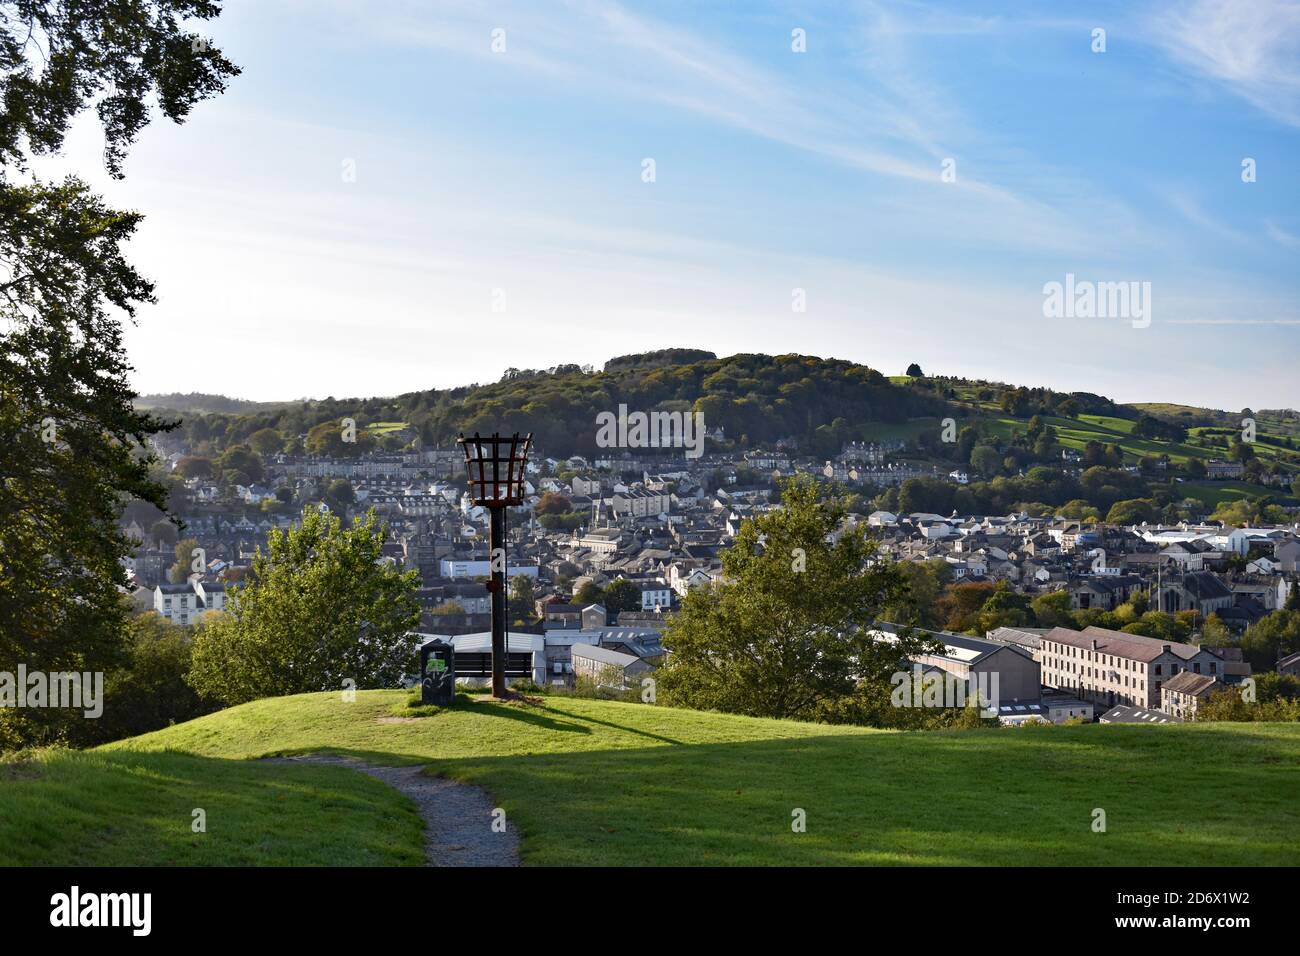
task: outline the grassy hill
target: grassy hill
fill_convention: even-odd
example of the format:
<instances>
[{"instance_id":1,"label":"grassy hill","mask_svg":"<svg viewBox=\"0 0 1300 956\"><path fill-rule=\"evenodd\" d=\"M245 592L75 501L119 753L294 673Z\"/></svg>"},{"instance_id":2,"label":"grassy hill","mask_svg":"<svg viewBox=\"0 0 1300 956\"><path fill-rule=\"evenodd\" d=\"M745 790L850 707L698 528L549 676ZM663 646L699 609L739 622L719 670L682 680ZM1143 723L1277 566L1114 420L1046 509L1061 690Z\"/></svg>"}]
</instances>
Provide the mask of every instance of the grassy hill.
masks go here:
<instances>
[{"instance_id":1,"label":"grassy hill","mask_svg":"<svg viewBox=\"0 0 1300 956\"><path fill-rule=\"evenodd\" d=\"M525 863L555 865L739 864L1194 865L1294 864L1300 860L1300 725L1100 726L907 734L730 716L614 702L548 697L538 706L465 703L424 718L398 718L405 692L371 691L346 704L336 692L259 701L87 753L53 752L25 762L0 764L0 863L297 863L410 864L420 860L419 821L403 797L363 775L343 768L254 763L248 757L326 750L387 764L414 763L485 788L521 830ZM207 834L190 832L192 808L207 810ZM1108 831L1099 835L1090 829L1094 807L1106 810ZM791 814L797 807L807 812L807 832L791 832Z\"/></svg>"}]
</instances>

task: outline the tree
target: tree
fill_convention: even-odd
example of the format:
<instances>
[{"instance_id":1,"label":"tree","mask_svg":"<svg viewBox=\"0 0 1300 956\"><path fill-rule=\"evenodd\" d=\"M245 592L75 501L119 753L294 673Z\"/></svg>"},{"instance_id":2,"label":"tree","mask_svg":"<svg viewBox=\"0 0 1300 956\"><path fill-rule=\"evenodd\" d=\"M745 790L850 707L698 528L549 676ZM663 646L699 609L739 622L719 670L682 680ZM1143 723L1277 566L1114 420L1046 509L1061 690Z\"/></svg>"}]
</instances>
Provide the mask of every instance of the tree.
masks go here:
<instances>
[{"instance_id":1,"label":"tree","mask_svg":"<svg viewBox=\"0 0 1300 956\"><path fill-rule=\"evenodd\" d=\"M1284 610L1273 612L1258 620L1247 629L1241 641L1243 655L1256 671L1270 670L1275 668L1278 660L1300 649L1300 611Z\"/></svg>"},{"instance_id":2,"label":"tree","mask_svg":"<svg viewBox=\"0 0 1300 956\"><path fill-rule=\"evenodd\" d=\"M324 496L331 508L336 511L345 511L356 502L356 496L354 488L346 478L338 478L330 482Z\"/></svg>"},{"instance_id":3,"label":"tree","mask_svg":"<svg viewBox=\"0 0 1300 956\"><path fill-rule=\"evenodd\" d=\"M508 615L511 623L529 625L537 619L535 590L532 578L522 573L511 577L508 610Z\"/></svg>"},{"instance_id":4,"label":"tree","mask_svg":"<svg viewBox=\"0 0 1300 956\"><path fill-rule=\"evenodd\" d=\"M979 445L973 449L970 458L970 463L977 473L983 477L989 478L997 474L1002 463L1002 458L996 448L990 445Z\"/></svg>"},{"instance_id":5,"label":"tree","mask_svg":"<svg viewBox=\"0 0 1300 956\"><path fill-rule=\"evenodd\" d=\"M602 596L602 603L608 611L615 613L639 610L641 606L641 591L636 585L624 578L618 578L605 587Z\"/></svg>"},{"instance_id":6,"label":"tree","mask_svg":"<svg viewBox=\"0 0 1300 956\"><path fill-rule=\"evenodd\" d=\"M1030 626L1034 619L1030 607L1030 598L1013 590L1005 581L1000 581L993 592L980 609L976 622L977 633L981 636L1000 627L1017 627Z\"/></svg>"},{"instance_id":7,"label":"tree","mask_svg":"<svg viewBox=\"0 0 1300 956\"><path fill-rule=\"evenodd\" d=\"M389 533L372 511L345 529L338 518L307 507L299 527L269 533L267 550L254 556L247 581L230 594L227 612L202 628L195 640L190 683L200 694L232 705L263 697L314 691L393 686L412 669L415 638L412 632L420 620L420 608L413 594L419 579L416 571L400 572L380 560Z\"/></svg>"},{"instance_id":8,"label":"tree","mask_svg":"<svg viewBox=\"0 0 1300 956\"><path fill-rule=\"evenodd\" d=\"M248 445L238 444L229 447L221 457L219 461L219 466L224 475L231 473L237 473L252 481L260 481L264 473L263 464L259 456Z\"/></svg>"},{"instance_id":9,"label":"tree","mask_svg":"<svg viewBox=\"0 0 1300 956\"><path fill-rule=\"evenodd\" d=\"M1254 450L1251 444L1238 440L1234 440L1231 445L1229 451L1229 459L1245 463L1254 458L1255 454Z\"/></svg>"},{"instance_id":10,"label":"tree","mask_svg":"<svg viewBox=\"0 0 1300 956\"><path fill-rule=\"evenodd\" d=\"M898 568L905 581L905 589L899 599L882 609L881 618L892 623L931 629L942 628L943 621L937 618L936 612L940 595L953 578L952 566L944 559L933 559L925 562L912 561L900 562Z\"/></svg>"},{"instance_id":11,"label":"tree","mask_svg":"<svg viewBox=\"0 0 1300 956\"><path fill-rule=\"evenodd\" d=\"M1168 613L1157 611L1147 611L1142 613L1139 619L1120 628L1125 633L1136 634L1153 638L1168 642L1185 642L1185 637L1176 626L1174 617Z\"/></svg>"},{"instance_id":12,"label":"tree","mask_svg":"<svg viewBox=\"0 0 1300 956\"><path fill-rule=\"evenodd\" d=\"M1233 645L1231 633L1228 628L1217 614L1211 613L1205 619L1201 634L1201 645L1209 647L1224 647Z\"/></svg>"},{"instance_id":13,"label":"tree","mask_svg":"<svg viewBox=\"0 0 1300 956\"><path fill-rule=\"evenodd\" d=\"M320 423L308 431L305 447L309 454L332 457L357 457L372 450L375 445L375 440L368 430L339 420Z\"/></svg>"},{"instance_id":14,"label":"tree","mask_svg":"<svg viewBox=\"0 0 1300 956\"><path fill-rule=\"evenodd\" d=\"M546 491L541 496L534 510L536 515L540 516L565 514L571 511L571 504L570 499L556 492Z\"/></svg>"},{"instance_id":15,"label":"tree","mask_svg":"<svg viewBox=\"0 0 1300 956\"><path fill-rule=\"evenodd\" d=\"M165 519L160 519L151 526L149 534L151 543L155 543L159 546L174 545L178 540L179 535L176 525Z\"/></svg>"},{"instance_id":16,"label":"tree","mask_svg":"<svg viewBox=\"0 0 1300 956\"><path fill-rule=\"evenodd\" d=\"M214 474L214 464L210 458L199 456L185 456L177 462L175 470L186 480L195 478L208 479L212 478Z\"/></svg>"},{"instance_id":17,"label":"tree","mask_svg":"<svg viewBox=\"0 0 1300 956\"><path fill-rule=\"evenodd\" d=\"M187 581L191 573L196 573L193 564L195 557L194 551L201 549L197 539L190 537L178 541L175 545L174 552L176 560L169 569L169 580L173 583L179 584Z\"/></svg>"},{"instance_id":18,"label":"tree","mask_svg":"<svg viewBox=\"0 0 1300 956\"><path fill-rule=\"evenodd\" d=\"M75 116L94 100L105 139L104 155L110 174L120 178L126 150L149 119L148 102L156 100L164 115L180 123L195 103L218 92L237 71L212 45L194 51L176 16L213 18L220 8L187 0L125 0L111 4L74 3L69 0L0 0L0 292L0 559L0 670L13 671L19 662L45 670L109 670L127 655L124 611L117 596L126 579L121 562L135 546L116 526L123 500L134 498L165 507L165 491L150 477L144 441L168 424L133 407L120 316L133 319L139 306L154 301L153 286L127 263L122 252L142 217L109 208L76 176L49 184L30 174L29 157L57 152ZM23 711L34 733L52 726L54 709Z\"/></svg>"},{"instance_id":19,"label":"tree","mask_svg":"<svg viewBox=\"0 0 1300 956\"><path fill-rule=\"evenodd\" d=\"M662 701L676 705L761 716L808 719L824 715L853 698L868 702L887 700L891 677L904 657L931 647L930 641L904 633L896 643L879 640L870 631L881 608L902 597L903 579L892 563L870 564L876 549L861 525L846 526L843 503L826 496L811 477L799 476L782 483L782 508L744 520L731 547L722 553L723 581L689 591L680 609L666 624L663 640L670 653L657 676Z\"/></svg>"},{"instance_id":20,"label":"tree","mask_svg":"<svg viewBox=\"0 0 1300 956\"><path fill-rule=\"evenodd\" d=\"M1130 499L1116 502L1110 509L1106 518L1106 523L1120 525L1132 525L1155 520L1155 514L1151 499Z\"/></svg>"},{"instance_id":21,"label":"tree","mask_svg":"<svg viewBox=\"0 0 1300 956\"><path fill-rule=\"evenodd\" d=\"M951 586L947 593L939 603L939 612L944 616L946 629L961 632L971 630L977 626L977 614L994 592L995 586L987 582L966 582Z\"/></svg>"},{"instance_id":22,"label":"tree","mask_svg":"<svg viewBox=\"0 0 1300 956\"><path fill-rule=\"evenodd\" d=\"M1227 688L1211 695L1210 699L1198 706L1196 721L1277 722L1300 722L1300 700L1280 697L1265 701L1247 702L1236 688Z\"/></svg>"},{"instance_id":23,"label":"tree","mask_svg":"<svg viewBox=\"0 0 1300 956\"><path fill-rule=\"evenodd\" d=\"M1037 626L1042 628L1065 627L1072 627L1071 600L1068 590L1062 589L1046 593L1031 600L1031 608L1034 614Z\"/></svg>"},{"instance_id":24,"label":"tree","mask_svg":"<svg viewBox=\"0 0 1300 956\"><path fill-rule=\"evenodd\" d=\"M913 362L908 366L905 375L918 378L924 377L922 370L918 363Z\"/></svg>"},{"instance_id":25,"label":"tree","mask_svg":"<svg viewBox=\"0 0 1300 956\"><path fill-rule=\"evenodd\" d=\"M602 589L592 581L588 580L583 583L573 595L572 602L579 607L585 607L602 602L603 596Z\"/></svg>"},{"instance_id":26,"label":"tree","mask_svg":"<svg viewBox=\"0 0 1300 956\"><path fill-rule=\"evenodd\" d=\"M284 440L278 431L272 428L263 428L252 433L247 440L251 449L264 459L280 451L284 444Z\"/></svg>"},{"instance_id":27,"label":"tree","mask_svg":"<svg viewBox=\"0 0 1300 956\"><path fill-rule=\"evenodd\" d=\"M153 611L130 619L128 627L130 641L128 657L123 666L105 675L103 714L99 720L86 721L85 732L75 740L79 744L92 745L144 733L198 717L215 709L214 703L202 699L186 681L191 661L191 639L187 628L173 624Z\"/></svg>"}]
</instances>

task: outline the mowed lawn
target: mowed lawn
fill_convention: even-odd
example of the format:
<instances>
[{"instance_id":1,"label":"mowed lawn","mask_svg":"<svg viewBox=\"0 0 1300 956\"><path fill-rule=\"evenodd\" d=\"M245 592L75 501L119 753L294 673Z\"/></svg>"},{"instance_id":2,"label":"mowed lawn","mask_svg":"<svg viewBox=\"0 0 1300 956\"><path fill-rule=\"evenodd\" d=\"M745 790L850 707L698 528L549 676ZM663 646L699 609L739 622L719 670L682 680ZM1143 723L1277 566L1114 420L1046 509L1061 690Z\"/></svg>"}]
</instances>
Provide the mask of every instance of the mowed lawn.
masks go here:
<instances>
[{"instance_id":1,"label":"mowed lawn","mask_svg":"<svg viewBox=\"0 0 1300 956\"><path fill-rule=\"evenodd\" d=\"M0 865L103 866L140 865L422 865L422 821L407 800L383 784L362 774L313 766L285 766L167 752L46 750L0 761ZM194 832L198 820L206 832Z\"/></svg>"},{"instance_id":2,"label":"mowed lawn","mask_svg":"<svg viewBox=\"0 0 1300 956\"><path fill-rule=\"evenodd\" d=\"M128 833L140 856L117 862L409 862L419 851L418 823L401 798L360 774L341 768L255 764L244 758L312 751L352 754L377 763L426 763L432 772L480 785L521 829L524 863L547 865L850 864L1027 865L1292 865L1300 863L1300 725L1086 726L909 734L730 716L614 702L548 696L540 706L467 703L418 719L394 720L406 693L372 690L347 703L335 692L259 701L82 755L53 759L33 777L0 782L0 859L43 862L13 842L29 840L37 806L44 814L46 862L65 862ZM210 844L189 833L189 809L205 800L229 811L208 809ZM1106 833L1093 832L1094 809L1105 811ZM13 806L25 809L27 825L11 825ZM797 810L806 821L806 832L793 832ZM320 828L322 812L341 825Z\"/></svg>"}]
</instances>

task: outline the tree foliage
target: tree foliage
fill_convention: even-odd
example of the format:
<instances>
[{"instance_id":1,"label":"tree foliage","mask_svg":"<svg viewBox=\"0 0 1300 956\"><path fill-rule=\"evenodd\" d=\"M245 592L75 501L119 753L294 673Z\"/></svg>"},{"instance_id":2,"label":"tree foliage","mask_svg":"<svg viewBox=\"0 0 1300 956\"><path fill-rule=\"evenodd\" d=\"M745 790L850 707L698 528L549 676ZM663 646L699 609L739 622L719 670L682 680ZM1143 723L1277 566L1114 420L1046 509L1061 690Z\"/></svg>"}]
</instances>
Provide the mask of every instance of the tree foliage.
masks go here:
<instances>
[{"instance_id":1,"label":"tree foliage","mask_svg":"<svg viewBox=\"0 0 1300 956\"><path fill-rule=\"evenodd\" d=\"M109 670L129 655L118 588L126 583L120 560L135 548L116 526L124 498L136 498L163 507L165 491L150 479L143 443L165 423L132 407L120 316L134 317L137 307L153 301L153 286L126 261L122 249L140 224L139 214L110 209L77 177L47 184L29 174L29 156L57 152L74 117L93 101L103 128L107 169L120 177L126 149L146 123L154 98L167 117L180 122L195 103L219 91L236 70L210 43L195 51L179 17L212 18L219 5L201 0L127 0L98 4L60 0L0 0L0 539L0 669L12 670L19 662L45 669Z\"/></svg>"},{"instance_id":2,"label":"tree foliage","mask_svg":"<svg viewBox=\"0 0 1300 956\"><path fill-rule=\"evenodd\" d=\"M299 527L269 533L267 550L255 556L246 582L231 592L227 612L205 623L196 639L190 681L200 694L231 704L264 697L325 690L342 690L350 679L357 688L394 686L411 668L420 609L414 597L418 572L399 572L380 560L388 529L379 523L373 511L344 529L339 518L308 508Z\"/></svg>"},{"instance_id":3,"label":"tree foliage","mask_svg":"<svg viewBox=\"0 0 1300 956\"><path fill-rule=\"evenodd\" d=\"M906 635L897 644L875 639L869 631L883 608L903 598L904 579L896 567L887 562L871 563L877 549L861 526L847 525L842 502L825 496L815 481L800 476L782 484L782 508L746 520L722 557L724 580L711 587L692 590L666 625L663 641L671 653L657 675L661 701L682 706L769 717L809 719L831 716L851 698L878 703L901 659L930 646L927 641Z\"/></svg>"}]
</instances>

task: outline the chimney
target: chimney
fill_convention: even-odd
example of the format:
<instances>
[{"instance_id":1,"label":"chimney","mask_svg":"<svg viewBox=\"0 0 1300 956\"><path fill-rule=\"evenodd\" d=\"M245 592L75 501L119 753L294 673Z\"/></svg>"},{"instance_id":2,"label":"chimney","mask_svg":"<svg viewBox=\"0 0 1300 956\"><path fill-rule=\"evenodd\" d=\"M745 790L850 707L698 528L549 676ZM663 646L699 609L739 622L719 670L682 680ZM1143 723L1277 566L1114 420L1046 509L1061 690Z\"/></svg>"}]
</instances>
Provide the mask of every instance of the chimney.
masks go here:
<instances>
[{"instance_id":1,"label":"chimney","mask_svg":"<svg viewBox=\"0 0 1300 956\"><path fill-rule=\"evenodd\" d=\"M1168 653L1172 650L1170 644L1166 643L1162 645L1162 650L1164 653Z\"/></svg>"},{"instance_id":2,"label":"chimney","mask_svg":"<svg viewBox=\"0 0 1300 956\"><path fill-rule=\"evenodd\" d=\"M1098 640L1094 637L1091 642L1091 647L1094 652L1098 650Z\"/></svg>"}]
</instances>

